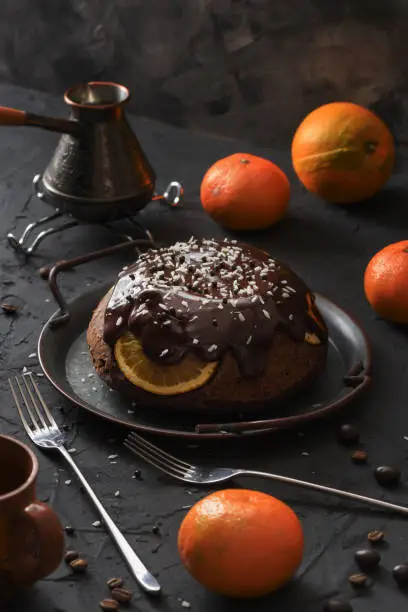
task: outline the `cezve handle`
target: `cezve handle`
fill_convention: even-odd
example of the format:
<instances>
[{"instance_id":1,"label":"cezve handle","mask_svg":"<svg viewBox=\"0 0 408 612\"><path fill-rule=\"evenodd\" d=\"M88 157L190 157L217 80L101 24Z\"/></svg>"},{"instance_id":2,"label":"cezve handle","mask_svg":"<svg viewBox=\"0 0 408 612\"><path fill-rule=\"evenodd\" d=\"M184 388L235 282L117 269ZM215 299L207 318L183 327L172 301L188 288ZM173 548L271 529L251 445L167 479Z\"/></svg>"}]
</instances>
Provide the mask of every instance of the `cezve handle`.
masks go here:
<instances>
[{"instance_id":1,"label":"cezve handle","mask_svg":"<svg viewBox=\"0 0 408 612\"><path fill-rule=\"evenodd\" d=\"M37 127L60 133L66 133L74 135L78 135L82 128L81 122L64 119L48 117L27 112L17 109L1 106L0 107L0 125L7 126L30 126Z\"/></svg>"},{"instance_id":2,"label":"cezve handle","mask_svg":"<svg viewBox=\"0 0 408 612\"><path fill-rule=\"evenodd\" d=\"M27 113L24 111L7 107L0 106L0 125L8 125L21 126L27 124Z\"/></svg>"}]
</instances>

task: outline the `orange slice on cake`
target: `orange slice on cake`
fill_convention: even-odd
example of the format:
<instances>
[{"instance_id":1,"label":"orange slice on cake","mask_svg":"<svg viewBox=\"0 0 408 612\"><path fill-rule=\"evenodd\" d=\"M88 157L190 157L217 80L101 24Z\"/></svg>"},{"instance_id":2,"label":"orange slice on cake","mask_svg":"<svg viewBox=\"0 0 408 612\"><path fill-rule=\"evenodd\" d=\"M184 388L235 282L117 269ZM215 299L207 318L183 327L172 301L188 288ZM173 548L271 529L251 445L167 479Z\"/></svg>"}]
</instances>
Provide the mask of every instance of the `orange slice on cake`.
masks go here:
<instances>
[{"instance_id":1,"label":"orange slice on cake","mask_svg":"<svg viewBox=\"0 0 408 612\"><path fill-rule=\"evenodd\" d=\"M180 363L173 365L160 365L149 359L144 352L140 340L128 331L116 342L114 351L116 360L120 369L126 378L134 385L152 394L166 396L182 394L201 387L209 380L216 370L219 362L203 362L192 354L187 355Z\"/></svg>"}]
</instances>

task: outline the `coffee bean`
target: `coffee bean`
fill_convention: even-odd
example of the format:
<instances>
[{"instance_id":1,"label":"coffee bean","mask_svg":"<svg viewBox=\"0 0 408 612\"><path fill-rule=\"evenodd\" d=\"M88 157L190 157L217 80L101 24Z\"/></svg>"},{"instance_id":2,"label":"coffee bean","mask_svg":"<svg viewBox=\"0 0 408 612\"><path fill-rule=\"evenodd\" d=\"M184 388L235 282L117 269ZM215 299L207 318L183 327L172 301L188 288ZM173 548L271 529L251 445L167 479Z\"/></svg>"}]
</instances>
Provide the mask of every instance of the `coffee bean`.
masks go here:
<instances>
[{"instance_id":1,"label":"coffee bean","mask_svg":"<svg viewBox=\"0 0 408 612\"><path fill-rule=\"evenodd\" d=\"M65 562L70 563L79 557L79 553L77 551L73 550L69 550L65 552L64 558Z\"/></svg>"},{"instance_id":2,"label":"coffee bean","mask_svg":"<svg viewBox=\"0 0 408 612\"><path fill-rule=\"evenodd\" d=\"M112 577L114 578L110 578L107 582L107 585L110 589L119 588L123 585L123 579L119 577Z\"/></svg>"},{"instance_id":3,"label":"coffee bean","mask_svg":"<svg viewBox=\"0 0 408 612\"><path fill-rule=\"evenodd\" d=\"M367 581L367 577L366 575L361 573L356 573L358 574L354 574L349 577L349 582L353 587L360 588L366 586Z\"/></svg>"},{"instance_id":4,"label":"coffee bean","mask_svg":"<svg viewBox=\"0 0 408 612\"><path fill-rule=\"evenodd\" d=\"M375 479L376 479L378 484L382 486L387 488L391 488L396 486L400 483L401 477L401 473L399 469L394 467L385 465L381 465L376 468L374 472Z\"/></svg>"},{"instance_id":5,"label":"coffee bean","mask_svg":"<svg viewBox=\"0 0 408 612\"><path fill-rule=\"evenodd\" d=\"M14 304L8 303L2 303L1 305L1 309L8 315L15 315L17 312L18 308Z\"/></svg>"},{"instance_id":6,"label":"coffee bean","mask_svg":"<svg viewBox=\"0 0 408 612\"><path fill-rule=\"evenodd\" d=\"M119 605L118 602L113 599L105 599L100 602L100 608L104 611L109 611L113 610L114 611L119 609Z\"/></svg>"},{"instance_id":7,"label":"coffee bean","mask_svg":"<svg viewBox=\"0 0 408 612\"><path fill-rule=\"evenodd\" d=\"M72 535L76 532L75 531L74 527L70 525L66 525L64 528L64 530L68 535Z\"/></svg>"},{"instance_id":8,"label":"coffee bean","mask_svg":"<svg viewBox=\"0 0 408 612\"><path fill-rule=\"evenodd\" d=\"M42 267L38 270L39 274L44 280L48 280L50 269L50 268L45 266L43 267Z\"/></svg>"},{"instance_id":9,"label":"coffee bean","mask_svg":"<svg viewBox=\"0 0 408 612\"><path fill-rule=\"evenodd\" d=\"M367 536L368 540L373 544L381 542L384 540L385 534L383 531L378 530L374 530L370 532L369 532Z\"/></svg>"},{"instance_id":10,"label":"coffee bean","mask_svg":"<svg viewBox=\"0 0 408 612\"><path fill-rule=\"evenodd\" d=\"M75 573L81 573L85 572L88 566L88 562L84 559L79 559L79 558L70 562L70 566Z\"/></svg>"},{"instance_id":11,"label":"coffee bean","mask_svg":"<svg viewBox=\"0 0 408 612\"><path fill-rule=\"evenodd\" d=\"M133 595L132 591L129 590L124 588L114 588L112 591L112 597L117 601L120 603L125 604L129 603L131 600Z\"/></svg>"},{"instance_id":12,"label":"coffee bean","mask_svg":"<svg viewBox=\"0 0 408 612\"><path fill-rule=\"evenodd\" d=\"M352 453L351 458L354 464L366 464L368 459L368 455L365 451L361 450L357 450Z\"/></svg>"},{"instance_id":13,"label":"coffee bean","mask_svg":"<svg viewBox=\"0 0 408 612\"><path fill-rule=\"evenodd\" d=\"M347 600L341 599L333 598L324 603L323 608L323 612L353 612L353 609L351 605Z\"/></svg>"},{"instance_id":14,"label":"coffee bean","mask_svg":"<svg viewBox=\"0 0 408 612\"><path fill-rule=\"evenodd\" d=\"M369 549L361 549L356 552L354 556L356 562L360 568L366 571L371 570L375 568L379 565L381 558L380 554L377 550Z\"/></svg>"},{"instance_id":15,"label":"coffee bean","mask_svg":"<svg viewBox=\"0 0 408 612\"><path fill-rule=\"evenodd\" d=\"M350 424L343 424L339 431L338 438L340 443L347 446L351 446L358 443L360 438L359 433L355 427Z\"/></svg>"},{"instance_id":16,"label":"coffee bean","mask_svg":"<svg viewBox=\"0 0 408 612\"><path fill-rule=\"evenodd\" d=\"M399 586L407 586L408 584L408 564L404 563L405 564L400 564L395 566L392 571L392 573L393 577Z\"/></svg>"}]
</instances>

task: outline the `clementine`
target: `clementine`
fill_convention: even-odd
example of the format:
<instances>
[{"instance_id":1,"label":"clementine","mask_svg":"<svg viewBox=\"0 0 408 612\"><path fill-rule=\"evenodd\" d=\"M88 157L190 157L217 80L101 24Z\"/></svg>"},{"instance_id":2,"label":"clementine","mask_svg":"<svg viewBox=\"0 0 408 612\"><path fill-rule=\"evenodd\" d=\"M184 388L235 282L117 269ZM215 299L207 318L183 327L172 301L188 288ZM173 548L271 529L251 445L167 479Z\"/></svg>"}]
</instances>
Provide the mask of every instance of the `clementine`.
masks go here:
<instances>
[{"instance_id":1,"label":"clementine","mask_svg":"<svg viewBox=\"0 0 408 612\"><path fill-rule=\"evenodd\" d=\"M264 595L278 589L291 579L301 562L303 554L303 534L300 522L295 514L287 505L275 498L263 493L251 490L236 489L227 489L209 495L194 505L189 511L182 522L178 536L178 546L181 559L194 578L207 588L220 594L235 597L254 597Z\"/></svg>"},{"instance_id":2,"label":"clementine","mask_svg":"<svg viewBox=\"0 0 408 612\"><path fill-rule=\"evenodd\" d=\"M284 215L288 205L290 194L290 184L284 172L276 165L270 161L250 154L237 153L219 160L209 168L202 180L200 194L202 206L215 221L232 230L250 230L263 229L279 221Z\"/></svg>"},{"instance_id":3,"label":"clementine","mask_svg":"<svg viewBox=\"0 0 408 612\"><path fill-rule=\"evenodd\" d=\"M394 165L395 153L393 138L387 126L371 111L354 103L336 102L321 106L309 114L302 122L295 133L292 144L292 158L294 169L300 180L307 189L330 202L345 204L360 201L372 196L382 187L389 178Z\"/></svg>"},{"instance_id":4,"label":"clementine","mask_svg":"<svg viewBox=\"0 0 408 612\"><path fill-rule=\"evenodd\" d=\"M364 277L364 287L366 296L373 309L382 317L396 323L408 324L408 240L388 245L377 253L371 260L366 269Z\"/></svg>"}]
</instances>

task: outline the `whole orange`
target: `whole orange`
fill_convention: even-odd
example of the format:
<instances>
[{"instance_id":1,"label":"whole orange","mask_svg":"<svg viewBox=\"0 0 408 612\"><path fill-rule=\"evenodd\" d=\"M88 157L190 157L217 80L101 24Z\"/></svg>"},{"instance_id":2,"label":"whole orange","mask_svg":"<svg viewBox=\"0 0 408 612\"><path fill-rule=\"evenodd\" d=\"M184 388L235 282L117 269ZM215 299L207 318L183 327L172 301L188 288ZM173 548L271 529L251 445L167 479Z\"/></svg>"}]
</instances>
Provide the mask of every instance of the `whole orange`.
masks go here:
<instances>
[{"instance_id":1,"label":"whole orange","mask_svg":"<svg viewBox=\"0 0 408 612\"><path fill-rule=\"evenodd\" d=\"M288 205L290 194L290 184L285 174L279 167L269 160L249 154L237 153L219 160L209 168L202 180L200 194L202 206L211 217L218 223L232 230L250 230L263 229L279 221L285 213Z\"/></svg>"},{"instance_id":2,"label":"whole orange","mask_svg":"<svg viewBox=\"0 0 408 612\"><path fill-rule=\"evenodd\" d=\"M396 323L408 324L408 240L391 244L379 251L371 260L366 269L364 277L364 287L366 296L373 309L382 317Z\"/></svg>"},{"instance_id":3,"label":"whole orange","mask_svg":"<svg viewBox=\"0 0 408 612\"><path fill-rule=\"evenodd\" d=\"M339 203L350 203L360 201L372 196L382 187L389 178L393 168L395 156L393 137L384 122L368 109L353 103L343 102L335 102L318 107L304 119L296 131L292 144L292 158L294 169L305 188L330 202Z\"/></svg>"},{"instance_id":4,"label":"whole orange","mask_svg":"<svg viewBox=\"0 0 408 612\"><path fill-rule=\"evenodd\" d=\"M233 597L254 597L264 595L278 589L291 579L301 562L304 548L302 527L296 515L287 505L275 498L257 491L238 489L227 489L209 495L194 505L189 511L182 522L178 536L178 546L181 559L194 578L207 588L217 593Z\"/></svg>"}]
</instances>

